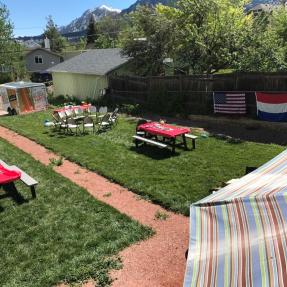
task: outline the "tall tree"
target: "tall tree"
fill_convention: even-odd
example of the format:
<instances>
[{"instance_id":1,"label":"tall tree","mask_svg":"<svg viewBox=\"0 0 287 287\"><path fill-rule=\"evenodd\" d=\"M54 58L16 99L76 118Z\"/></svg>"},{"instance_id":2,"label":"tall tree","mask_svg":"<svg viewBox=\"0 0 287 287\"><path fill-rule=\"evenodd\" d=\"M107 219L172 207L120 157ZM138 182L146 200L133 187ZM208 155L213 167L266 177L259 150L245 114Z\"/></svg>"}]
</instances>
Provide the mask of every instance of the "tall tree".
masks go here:
<instances>
[{"instance_id":1,"label":"tall tree","mask_svg":"<svg viewBox=\"0 0 287 287\"><path fill-rule=\"evenodd\" d=\"M44 36L48 38L50 41L50 45L51 51L58 53L63 51L63 50L67 44L67 42L65 38L61 36L61 35L58 30L57 26L54 22L51 15L47 17L47 22L45 31L44 32Z\"/></svg>"},{"instance_id":2,"label":"tall tree","mask_svg":"<svg viewBox=\"0 0 287 287\"><path fill-rule=\"evenodd\" d=\"M22 77L25 72L24 63L22 54L23 52L20 44L13 40L13 26L9 18L9 12L7 8L4 4L0 2L0 64L1 70L7 71L7 72L11 73L12 79L14 80Z\"/></svg>"},{"instance_id":3,"label":"tall tree","mask_svg":"<svg viewBox=\"0 0 287 287\"><path fill-rule=\"evenodd\" d=\"M163 74L164 68L163 60L172 55L173 40L174 32L173 22L162 12L163 6L159 5L155 8L144 6L139 7L136 11L130 14L130 25L126 30L121 33L121 43L123 47L123 54L128 56L134 58L138 69L142 72L139 73L146 75L150 74L153 75Z\"/></svg>"},{"instance_id":4,"label":"tall tree","mask_svg":"<svg viewBox=\"0 0 287 287\"><path fill-rule=\"evenodd\" d=\"M96 22L95 16L96 15L92 14L91 15L88 27L87 28L87 45L91 46L94 45L96 40L97 40L99 32L97 23Z\"/></svg>"},{"instance_id":5,"label":"tall tree","mask_svg":"<svg viewBox=\"0 0 287 287\"><path fill-rule=\"evenodd\" d=\"M212 73L229 66L236 58L240 49L242 49L242 40L247 34L252 23L252 15L246 15L244 12L244 1L238 0L231 1L229 0L181 0L178 4L178 8L168 8L172 12L173 18L176 24L176 43L178 43L176 50L176 58L178 62L188 65L191 73Z\"/></svg>"}]
</instances>

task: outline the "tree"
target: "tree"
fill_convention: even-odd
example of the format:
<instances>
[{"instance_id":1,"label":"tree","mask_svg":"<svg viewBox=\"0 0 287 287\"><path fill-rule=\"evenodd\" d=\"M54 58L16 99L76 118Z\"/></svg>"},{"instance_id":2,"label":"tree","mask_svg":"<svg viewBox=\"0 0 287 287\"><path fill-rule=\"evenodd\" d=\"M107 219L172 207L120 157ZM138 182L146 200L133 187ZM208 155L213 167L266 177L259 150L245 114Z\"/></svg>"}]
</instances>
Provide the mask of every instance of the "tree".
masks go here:
<instances>
[{"instance_id":1,"label":"tree","mask_svg":"<svg viewBox=\"0 0 287 287\"><path fill-rule=\"evenodd\" d=\"M182 64L188 65L191 73L204 73L209 74L225 68L229 68L230 66L237 57L239 52L242 48L242 42L249 30L249 28L252 24L252 16L244 14L244 2L239 0L229 1L231 0L180 0L177 8L170 8L172 16L175 22L176 38L175 42L179 44L176 47L176 61Z\"/></svg>"},{"instance_id":2,"label":"tree","mask_svg":"<svg viewBox=\"0 0 287 287\"><path fill-rule=\"evenodd\" d=\"M25 73L24 63L23 58L23 51L19 43L13 40L13 26L9 18L9 12L6 6L0 2L0 61L0 66L4 71L8 71L11 75L13 80L17 79L18 77L22 77Z\"/></svg>"},{"instance_id":3,"label":"tree","mask_svg":"<svg viewBox=\"0 0 287 287\"><path fill-rule=\"evenodd\" d=\"M58 53L62 52L64 48L65 48L67 44L67 40L63 37L61 35L58 30L57 26L54 22L51 15L47 17L47 22L45 31L44 32L44 36L48 38L50 41L50 47L51 51Z\"/></svg>"},{"instance_id":4,"label":"tree","mask_svg":"<svg viewBox=\"0 0 287 287\"><path fill-rule=\"evenodd\" d=\"M97 23L96 22L95 16L96 15L92 14L90 19L89 24L87 28L87 45L94 45L96 40L97 40L99 32Z\"/></svg>"},{"instance_id":5,"label":"tree","mask_svg":"<svg viewBox=\"0 0 287 287\"><path fill-rule=\"evenodd\" d=\"M163 60L172 55L174 30L173 23L162 11L165 8L161 5L159 5L155 8L144 6L140 7L134 12L130 14L130 25L126 30L121 33L121 44L123 47L123 54L133 58L138 70L140 70L140 74L147 75L159 75L163 73L164 69Z\"/></svg>"},{"instance_id":6,"label":"tree","mask_svg":"<svg viewBox=\"0 0 287 287\"><path fill-rule=\"evenodd\" d=\"M113 48L118 47L119 44L118 37L120 33L125 25L124 17L121 16L117 17L108 16L104 17L99 21L96 20L93 14L87 29L87 45L91 48Z\"/></svg>"},{"instance_id":7,"label":"tree","mask_svg":"<svg viewBox=\"0 0 287 287\"><path fill-rule=\"evenodd\" d=\"M237 70L247 71L273 72L286 70L287 66L287 48L286 50L287 32L286 28L287 22L287 16L285 7L280 6L276 6L271 13L265 13L253 18L253 24L247 36L243 39L242 46L245 48L240 51L237 60L234 66Z\"/></svg>"}]
</instances>

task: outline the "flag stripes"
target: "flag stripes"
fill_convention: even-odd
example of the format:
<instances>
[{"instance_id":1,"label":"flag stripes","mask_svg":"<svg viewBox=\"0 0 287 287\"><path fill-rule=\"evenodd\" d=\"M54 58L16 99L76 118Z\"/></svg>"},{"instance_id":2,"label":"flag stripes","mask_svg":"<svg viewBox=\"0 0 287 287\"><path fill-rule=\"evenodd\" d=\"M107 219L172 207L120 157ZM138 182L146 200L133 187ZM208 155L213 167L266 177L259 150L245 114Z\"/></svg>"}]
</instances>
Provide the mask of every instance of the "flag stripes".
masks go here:
<instances>
[{"instance_id":1,"label":"flag stripes","mask_svg":"<svg viewBox=\"0 0 287 287\"><path fill-rule=\"evenodd\" d=\"M227 92L229 93L223 92L214 92L213 94L214 106L214 111L215 113L234 114L246 114L246 102L245 97L246 99L245 93L233 93Z\"/></svg>"}]
</instances>

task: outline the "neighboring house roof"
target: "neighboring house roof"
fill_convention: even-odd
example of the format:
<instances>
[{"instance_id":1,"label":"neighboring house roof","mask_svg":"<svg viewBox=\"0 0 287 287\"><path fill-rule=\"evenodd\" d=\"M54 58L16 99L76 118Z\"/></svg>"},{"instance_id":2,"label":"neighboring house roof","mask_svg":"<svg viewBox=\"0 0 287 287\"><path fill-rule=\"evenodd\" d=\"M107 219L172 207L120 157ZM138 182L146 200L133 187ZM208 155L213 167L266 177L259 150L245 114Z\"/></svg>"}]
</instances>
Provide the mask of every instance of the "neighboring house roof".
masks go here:
<instances>
[{"instance_id":1,"label":"neighboring house roof","mask_svg":"<svg viewBox=\"0 0 287 287\"><path fill-rule=\"evenodd\" d=\"M105 75L122 65L129 61L131 59L121 55L121 49L116 48L114 49L99 49L89 50L82 54L72 58L64 62L54 66L48 69L48 72L63 72L83 74L98 75Z\"/></svg>"},{"instance_id":2,"label":"neighboring house roof","mask_svg":"<svg viewBox=\"0 0 287 287\"><path fill-rule=\"evenodd\" d=\"M59 57L62 58L62 56L58 54L47 49L41 48L37 48L32 50L31 50L24 56L26 56L35 52L36 51L40 51L38 50L43 51L44 51L48 53Z\"/></svg>"}]
</instances>

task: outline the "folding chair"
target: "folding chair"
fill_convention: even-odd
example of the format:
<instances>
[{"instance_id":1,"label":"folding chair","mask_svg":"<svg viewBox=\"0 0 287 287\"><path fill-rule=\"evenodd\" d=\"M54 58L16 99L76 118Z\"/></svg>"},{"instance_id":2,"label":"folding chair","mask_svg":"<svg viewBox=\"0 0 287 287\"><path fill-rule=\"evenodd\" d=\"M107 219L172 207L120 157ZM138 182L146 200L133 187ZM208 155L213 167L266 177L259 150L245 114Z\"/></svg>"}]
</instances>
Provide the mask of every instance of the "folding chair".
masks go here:
<instances>
[{"instance_id":1,"label":"folding chair","mask_svg":"<svg viewBox=\"0 0 287 287\"><path fill-rule=\"evenodd\" d=\"M79 128L80 126L76 121L75 119L71 118L70 117L67 121L66 127L68 132L69 130L72 134L74 129L76 131L76 135L78 135Z\"/></svg>"},{"instance_id":2,"label":"folding chair","mask_svg":"<svg viewBox=\"0 0 287 287\"><path fill-rule=\"evenodd\" d=\"M83 123L83 132L84 134L86 129L91 129L91 127L94 135L95 131L95 124L92 117L88 116L84 118Z\"/></svg>"}]
</instances>

